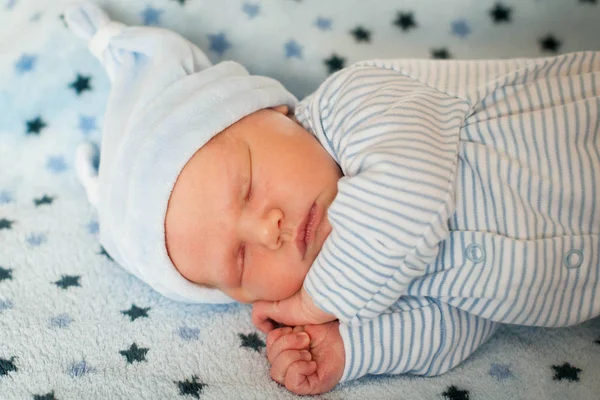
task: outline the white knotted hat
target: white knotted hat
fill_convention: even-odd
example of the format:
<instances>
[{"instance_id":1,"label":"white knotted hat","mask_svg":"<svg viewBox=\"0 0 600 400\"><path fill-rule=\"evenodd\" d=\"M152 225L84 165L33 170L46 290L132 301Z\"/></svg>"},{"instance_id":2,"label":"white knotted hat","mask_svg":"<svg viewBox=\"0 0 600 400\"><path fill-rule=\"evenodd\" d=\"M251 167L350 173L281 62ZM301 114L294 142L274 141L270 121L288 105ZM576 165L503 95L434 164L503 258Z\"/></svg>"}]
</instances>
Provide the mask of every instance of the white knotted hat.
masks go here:
<instances>
[{"instance_id":1,"label":"white knotted hat","mask_svg":"<svg viewBox=\"0 0 600 400\"><path fill-rule=\"evenodd\" d=\"M204 53L193 44L172 31L154 27L130 27L110 20L106 14L93 3L71 5L65 12L65 20L72 31L89 41L90 51L101 61L107 72L112 85L102 131L99 171L93 165L95 149L89 142L79 146L76 153L77 174L85 187L90 201L98 210L100 242L111 257L119 264L163 295L177 301L201 303L227 303L235 301L216 289L206 289L185 279L176 269L167 253L164 223L169 199L178 175L193 154L215 135L247 115L264 108L286 105L292 110L298 100L278 82L268 77L250 75L244 67L232 61L225 61L213 66Z\"/></svg>"}]
</instances>

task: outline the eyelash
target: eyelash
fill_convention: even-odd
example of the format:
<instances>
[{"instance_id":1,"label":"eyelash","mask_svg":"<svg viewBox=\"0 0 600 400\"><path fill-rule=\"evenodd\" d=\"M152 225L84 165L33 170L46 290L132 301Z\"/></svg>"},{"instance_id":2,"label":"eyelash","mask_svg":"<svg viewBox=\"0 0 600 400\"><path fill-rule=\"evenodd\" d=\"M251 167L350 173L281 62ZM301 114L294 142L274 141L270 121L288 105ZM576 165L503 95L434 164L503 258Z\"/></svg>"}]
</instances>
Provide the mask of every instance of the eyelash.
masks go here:
<instances>
[{"instance_id":1,"label":"eyelash","mask_svg":"<svg viewBox=\"0 0 600 400\"><path fill-rule=\"evenodd\" d=\"M245 257L246 247L245 245L241 245L240 248L239 253L241 253L240 260L241 258L241 266L243 267L245 263Z\"/></svg>"},{"instance_id":2,"label":"eyelash","mask_svg":"<svg viewBox=\"0 0 600 400\"><path fill-rule=\"evenodd\" d=\"M245 198L244 198L246 202L249 201L252 189L252 183L250 178L250 182L248 184L247 194L246 194Z\"/></svg>"},{"instance_id":3,"label":"eyelash","mask_svg":"<svg viewBox=\"0 0 600 400\"><path fill-rule=\"evenodd\" d=\"M250 163L250 177L249 179L247 192L245 198L244 197L245 202L248 202L250 198L252 191L252 161L250 149L248 149L249 153ZM246 248L245 244L242 244L239 249L239 253L241 253L241 266L244 267L245 262L245 258Z\"/></svg>"}]
</instances>

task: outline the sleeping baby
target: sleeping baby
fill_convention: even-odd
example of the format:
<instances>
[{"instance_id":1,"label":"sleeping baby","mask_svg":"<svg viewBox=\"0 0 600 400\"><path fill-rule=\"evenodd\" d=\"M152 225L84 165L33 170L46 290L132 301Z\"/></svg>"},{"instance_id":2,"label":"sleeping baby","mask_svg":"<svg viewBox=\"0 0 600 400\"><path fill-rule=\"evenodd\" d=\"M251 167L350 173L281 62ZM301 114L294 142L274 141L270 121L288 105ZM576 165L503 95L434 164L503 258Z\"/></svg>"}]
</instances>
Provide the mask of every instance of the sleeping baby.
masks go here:
<instances>
[{"instance_id":1,"label":"sleeping baby","mask_svg":"<svg viewBox=\"0 0 600 400\"><path fill-rule=\"evenodd\" d=\"M493 335L501 323L562 328L600 315L600 177L600 53L580 52L545 58L483 61L375 60L356 63L330 76L314 93L299 102L276 80L251 74L231 60L213 66L196 46L173 32L158 28L130 27L112 21L93 4L72 6L65 15L70 28L89 41L90 50L104 65L112 84L102 135L99 172L93 167L94 147L85 143L77 149L77 170L89 199L98 210L101 244L115 261L169 299L200 303L252 302L252 323L267 334L267 355L273 379L297 394L323 393L340 383L371 374L439 375L458 365Z\"/></svg>"}]
</instances>

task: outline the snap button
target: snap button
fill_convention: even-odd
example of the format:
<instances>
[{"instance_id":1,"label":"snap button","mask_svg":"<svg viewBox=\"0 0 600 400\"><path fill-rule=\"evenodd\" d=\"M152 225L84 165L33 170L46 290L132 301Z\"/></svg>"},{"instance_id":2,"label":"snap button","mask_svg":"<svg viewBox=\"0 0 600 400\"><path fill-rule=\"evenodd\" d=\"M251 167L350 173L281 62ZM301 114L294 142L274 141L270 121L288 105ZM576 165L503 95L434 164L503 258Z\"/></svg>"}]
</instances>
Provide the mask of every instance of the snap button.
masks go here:
<instances>
[{"instance_id":1,"label":"snap button","mask_svg":"<svg viewBox=\"0 0 600 400\"><path fill-rule=\"evenodd\" d=\"M480 245L476 243L471 243L473 244L468 245L465 250L467 258L476 263L482 262L485 258L485 252L481 245Z\"/></svg>"},{"instance_id":2,"label":"snap button","mask_svg":"<svg viewBox=\"0 0 600 400\"><path fill-rule=\"evenodd\" d=\"M567 268L576 268L580 267L583 261L583 255L581 251L576 249L572 250L571 250L565 254L564 259L564 263Z\"/></svg>"}]
</instances>

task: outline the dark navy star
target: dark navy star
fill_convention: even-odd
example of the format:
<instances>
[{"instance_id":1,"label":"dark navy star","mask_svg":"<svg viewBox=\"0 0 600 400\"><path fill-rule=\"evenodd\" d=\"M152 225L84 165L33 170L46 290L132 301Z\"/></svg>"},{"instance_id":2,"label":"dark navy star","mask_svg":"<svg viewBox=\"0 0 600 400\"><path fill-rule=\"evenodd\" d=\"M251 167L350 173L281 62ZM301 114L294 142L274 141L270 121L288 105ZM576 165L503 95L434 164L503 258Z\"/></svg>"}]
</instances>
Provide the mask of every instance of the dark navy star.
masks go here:
<instances>
[{"instance_id":1,"label":"dark navy star","mask_svg":"<svg viewBox=\"0 0 600 400\"><path fill-rule=\"evenodd\" d=\"M54 197L50 197L46 195L42 196L44 197L38 199L34 199L34 203L36 207L37 207L44 204L52 204Z\"/></svg>"},{"instance_id":2,"label":"dark navy star","mask_svg":"<svg viewBox=\"0 0 600 400\"><path fill-rule=\"evenodd\" d=\"M328 68L329 73L332 73L343 68L346 60L343 58L338 56L334 53L329 59L324 60L324 62Z\"/></svg>"},{"instance_id":3,"label":"dark navy star","mask_svg":"<svg viewBox=\"0 0 600 400\"><path fill-rule=\"evenodd\" d=\"M452 385L444 392L442 394L446 400L469 400L469 392L464 390L459 390L456 386Z\"/></svg>"},{"instance_id":4,"label":"dark navy star","mask_svg":"<svg viewBox=\"0 0 600 400\"><path fill-rule=\"evenodd\" d=\"M134 303L132 305L130 309L125 311L121 311L122 314L127 315L130 317L130 321L132 322L139 318L143 317L148 318L147 312L151 309L150 307L142 308L137 307Z\"/></svg>"},{"instance_id":5,"label":"dark navy star","mask_svg":"<svg viewBox=\"0 0 600 400\"><path fill-rule=\"evenodd\" d=\"M57 400L54 395L54 391L52 391L44 395L34 395L33 400Z\"/></svg>"},{"instance_id":6,"label":"dark navy star","mask_svg":"<svg viewBox=\"0 0 600 400\"><path fill-rule=\"evenodd\" d=\"M204 383L198 382L198 376L193 375L190 380L186 379L185 381L172 381L178 386L179 392L181 396L190 395L194 398L199 399L204 387L209 386Z\"/></svg>"},{"instance_id":7,"label":"dark navy star","mask_svg":"<svg viewBox=\"0 0 600 400\"><path fill-rule=\"evenodd\" d=\"M367 30L360 26L359 26L352 30L351 33L357 42L370 42L370 38L371 32Z\"/></svg>"},{"instance_id":8,"label":"dark navy star","mask_svg":"<svg viewBox=\"0 0 600 400\"><path fill-rule=\"evenodd\" d=\"M42 119L39 115L38 117L34 118L36 119L26 121L27 129L26 133L27 135L34 134L39 135L42 129L46 127L47 125Z\"/></svg>"},{"instance_id":9,"label":"dark navy star","mask_svg":"<svg viewBox=\"0 0 600 400\"><path fill-rule=\"evenodd\" d=\"M260 349L266 346L265 342L261 339L259 337L257 333L252 333L247 335L240 333L238 335L242 342L241 347L246 347L251 348L260 353Z\"/></svg>"},{"instance_id":10,"label":"dark navy star","mask_svg":"<svg viewBox=\"0 0 600 400\"><path fill-rule=\"evenodd\" d=\"M439 48L441 49L433 49L431 50L431 54L432 58L437 59L447 59L451 58L451 57L447 49L443 48Z\"/></svg>"},{"instance_id":11,"label":"dark navy star","mask_svg":"<svg viewBox=\"0 0 600 400\"><path fill-rule=\"evenodd\" d=\"M55 282L54 282L57 286L63 288L61 289L66 289L72 286L81 286L79 283L80 276L79 276L62 275L61 279Z\"/></svg>"},{"instance_id":12,"label":"dark navy star","mask_svg":"<svg viewBox=\"0 0 600 400\"><path fill-rule=\"evenodd\" d=\"M0 230L5 229L12 229L12 224L16 221L11 221L4 218L3 218L1 219L0 220Z\"/></svg>"},{"instance_id":13,"label":"dark navy star","mask_svg":"<svg viewBox=\"0 0 600 400\"><path fill-rule=\"evenodd\" d=\"M12 280L12 269L6 269L0 266L0 282L4 280Z\"/></svg>"},{"instance_id":14,"label":"dark navy star","mask_svg":"<svg viewBox=\"0 0 600 400\"><path fill-rule=\"evenodd\" d=\"M10 372L14 372L18 371L18 370L15 364L14 365L15 356L14 356L9 359L6 359L0 358L0 376L2 376L6 375Z\"/></svg>"},{"instance_id":15,"label":"dark navy star","mask_svg":"<svg viewBox=\"0 0 600 400\"><path fill-rule=\"evenodd\" d=\"M91 77L89 76L84 76L80 74L77 74L77 76L76 80L69 85L69 87L73 88L78 96L82 93L87 90L90 91L91 89L90 83Z\"/></svg>"},{"instance_id":16,"label":"dark navy star","mask_svg":"<svg viewBox=\"0 0 600 400\"><path fill-rule=\"evenodd\" d=\"M174 0L180 3L179 4L183 6L184 5L185 5L186 0Z\"/></svg>"},{"instance_id":17,"label":"dark navy star","mask_svg":"<svg viewBox=\"0 0 600 400\"><path fill-rule=\"evenodd\" d=\"M98 253L96 254L100 254L105 256L110 259L110 260L114 262L113 258L107 253L103 246L101 246L101 251Z\"/></svg>"},{"instance_id":18,"label":"dark navy star","mask_svg":"<svg viewBox=\"0 0 600 400\"><path fill-rule=\"evenodd\" d=\"M146 361L145 356L149 349L147 348L139 348L135 342L134 342L128 350L123 350L118 352L126 358L128 363L131 364L135 361L139 362Z\"/></svg>"},{"instance_id":19,"label":"dark navy star","mask_svg":"<svg viewBox=\"0 0 600 400\"><path fill-rule=\"evenodd\" d=\"M416 28L418 26L417 25L414 20L414 16L412 12L410 13L398 12L396 20L394 21L394 25L398 26L399 27L404 31L406 31L412 28Z\"/></svg>"},{"instance_id":20,"label":"dark navy star","mask_svg":"<svg viewBox=\"0 0 600 400\"><path fill-rule=\"evenodd\" d=\"M506 7L499 3L496 3L494 9L490 10L490 14L493 20L493 22L497 24L503 22L510 22L511 18L512 8Z\"/></svg>"},{"instance_id":21,"label":"dark navy star","mask_svg":"<svg viewBox=\"0 0 600 400\"><path fill-rule=\"evenodd\" d=\"M539 43L541 47L542 51L547 51L557 53L559 48L560 47L562 43L553 36L549 35L544 38L539 39Z\"/></svg>"},{"instance_id":22,"label":"dark navy star","mask_svg":"<svg viewBox=\"0 0 600 400\"><path fill-rule=\"evenodd\" d=\"M565 362L564 364L559 366L554 364L552 367L555 373L553 379L554 380L563 380L565 379L571 381L579 381L579 374L582 370L573 366L570 364Z\"/></svg>"}]
</instances>

